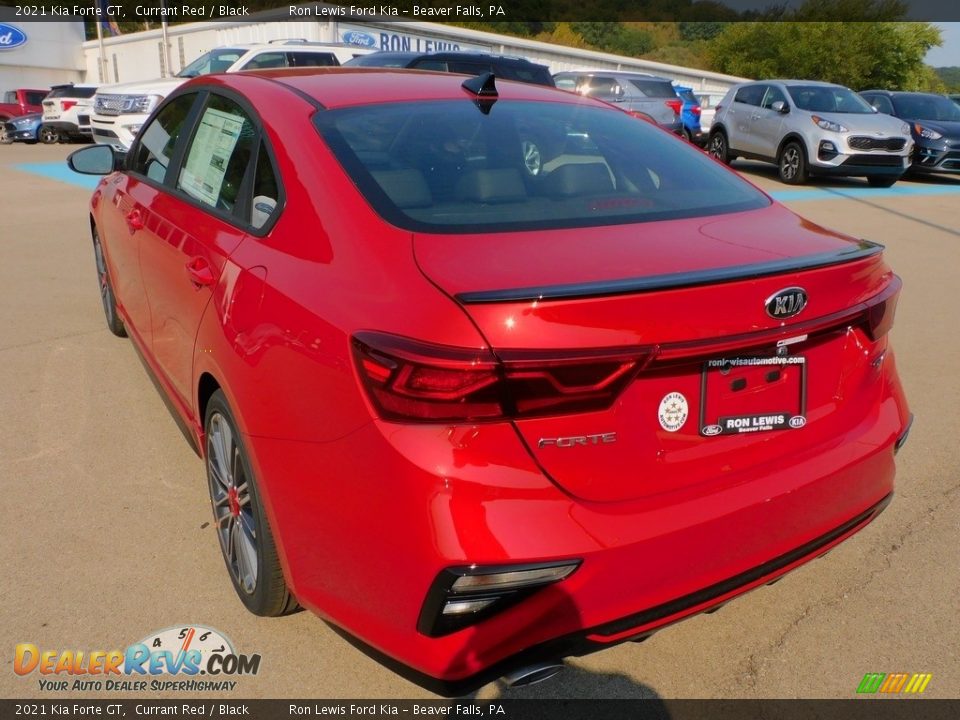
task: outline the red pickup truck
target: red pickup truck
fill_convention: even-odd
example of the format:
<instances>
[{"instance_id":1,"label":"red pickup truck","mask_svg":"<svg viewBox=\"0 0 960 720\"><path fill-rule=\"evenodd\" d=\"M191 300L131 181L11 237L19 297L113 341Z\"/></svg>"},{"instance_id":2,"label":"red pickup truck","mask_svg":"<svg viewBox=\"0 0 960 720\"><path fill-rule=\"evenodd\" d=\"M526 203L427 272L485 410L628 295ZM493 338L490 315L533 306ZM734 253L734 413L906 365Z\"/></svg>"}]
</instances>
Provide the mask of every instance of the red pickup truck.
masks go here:
<instances>
[{"instance_id":1,"label":"red pickup truck","mask_svg":"<svg viewBox=\"0 0 960 720\"><path fill-rule=\"evenodd\" d=\"M40 89L16 89L3 93L3 101L0 105L0 129L8 119L31 113L42 112L42 101L49 91Z\"/></svg>"}]
</instances>

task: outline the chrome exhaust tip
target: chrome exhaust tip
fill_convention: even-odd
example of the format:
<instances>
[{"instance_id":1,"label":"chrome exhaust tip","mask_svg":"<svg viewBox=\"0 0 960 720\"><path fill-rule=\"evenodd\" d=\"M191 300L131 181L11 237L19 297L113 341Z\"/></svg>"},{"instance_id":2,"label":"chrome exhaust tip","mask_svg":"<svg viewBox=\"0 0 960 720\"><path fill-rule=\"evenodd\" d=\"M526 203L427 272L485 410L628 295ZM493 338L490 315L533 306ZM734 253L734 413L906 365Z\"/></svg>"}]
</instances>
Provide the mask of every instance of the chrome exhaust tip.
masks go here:
<instances>
[{"instance_id":1,"label":"chrome exhaust tip","mask_svg":"<svg viewBox=\"0 0 960 720\"><path fill-rule=\"evenodd\" d=\"M524 667L503 676L502 680L508 687L522 687L534 685L547 680L553 677L565 669L565 665L561 662L544 662Z\"/></svg>"}]
</instances>

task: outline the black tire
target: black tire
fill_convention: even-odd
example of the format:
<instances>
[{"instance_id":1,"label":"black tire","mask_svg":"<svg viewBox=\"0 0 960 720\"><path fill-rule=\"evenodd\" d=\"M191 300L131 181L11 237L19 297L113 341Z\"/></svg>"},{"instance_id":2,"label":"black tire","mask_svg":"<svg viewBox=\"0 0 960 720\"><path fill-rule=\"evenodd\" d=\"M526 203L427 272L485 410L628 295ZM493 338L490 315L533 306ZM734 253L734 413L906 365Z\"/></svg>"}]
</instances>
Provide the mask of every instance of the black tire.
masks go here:
<instances>
[{"instance_id":1,"label":"black tire","mask_svg":"<svg viewBox=\"0 0 960 720\"><path fill-rule=\"evenodd\" d=\"M107 326L111 333L118 337L126 337L127 335L123 321L119 316L117 312L115 297L101 245L97 229L93 228L92 232L96 266L103 309Z\"/></svg>"},{"instance_id":2,"label":"black tire","mask_svg":"<svg viewBox=\"0 0 960 720\"><path fill-rule=\"evenodd\" d=\"M46 126L41 126L41 127L38 133L38 137L39 141L45 144L55 144L61 141L61 137L59 132L53 128Z\"/></svg>"},{"instance_id":3,"label":"black tire","mask_svg":"<svg viewBox=\"0 0 960 720\"><path fill-rule=\"evenodd\" d=\"M799 141L791 140L782 147L777 159L778 175L781 181L787 184L796 185L804 184L809 176L805 149Z\"/></svg>"},{"instance_id":4,"label":"black tire","mask_svg":"<svg viewBox=\"0 0 960 720\"><path fill-rule=\"evenodd\" d=\"M899 178L896 176L867 176L867 181L871 187L882 188L888 188L893 186Z\"/></svg>"},{"instance_id":5,"label":"black tire","mask_svg":"<svg viewBox=\"0 0 960 720\"><path fill-rule=\"evenodd\" d=\"M729 165L732 159L729 152L729 147L727 137L724 131L719 130L711 133L708 148L708 153L713 157L724 164Z\"/></svg>"},{"instance_id":6,"label":"black tire","mask_svg":"<svg viewBox=\"0 0 960 720\"><path fill-rule=\"evenodd\" d=\"M253 614L271 617L285 615L297 609L298 603L287 587L249 458L230 408L222 391L217 390L208 401L204 421L206 442L205 459L214 523L224 561L236 593L247 609Z\"/></svg>"},{"instance_id":7,"label":"black tire","mask_svg":"<svg viewBox=\"0 0 960 720\"><path fill-rule=\"evenodd\" d=\"M688 142L692 144L693 140L692 135L689 129L685 125L682 129L682 137Z\"/></svg>"}]
</instances>

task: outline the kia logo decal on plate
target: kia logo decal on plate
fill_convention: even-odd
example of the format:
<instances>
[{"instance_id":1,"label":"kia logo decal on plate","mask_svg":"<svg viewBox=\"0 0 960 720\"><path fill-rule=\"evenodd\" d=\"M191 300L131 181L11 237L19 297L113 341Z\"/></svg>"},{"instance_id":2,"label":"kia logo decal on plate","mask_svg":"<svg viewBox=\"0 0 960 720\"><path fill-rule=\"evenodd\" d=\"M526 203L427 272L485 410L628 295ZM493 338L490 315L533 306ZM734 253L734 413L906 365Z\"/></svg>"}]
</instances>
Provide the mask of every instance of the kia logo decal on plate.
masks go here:
<instances>
[{"instance_id":1,"label":"kia logo decal on plate","mask_svg":"<svg viewBox=\"0 0 960 720\"><path fill-rule=\"evenodd\" d=\"M805 289L798 287L790 287L776 292L765 301L765 308L768 315L773 318L778 319L788 318L799 314L805 307L807 303L807 295Z\"/></svg>"}]
</instances>

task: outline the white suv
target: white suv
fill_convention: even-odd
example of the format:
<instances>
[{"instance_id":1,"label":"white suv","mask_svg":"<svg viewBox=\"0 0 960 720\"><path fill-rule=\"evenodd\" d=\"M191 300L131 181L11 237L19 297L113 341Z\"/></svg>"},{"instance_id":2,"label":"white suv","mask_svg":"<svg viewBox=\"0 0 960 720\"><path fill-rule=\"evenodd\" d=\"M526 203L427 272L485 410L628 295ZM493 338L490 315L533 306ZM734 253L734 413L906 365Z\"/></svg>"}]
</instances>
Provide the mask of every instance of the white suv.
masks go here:
<instances>
[{"instance_id":1,"label":"white suv","mask_svg":"<svg viewBox=\"0 0 960 720\"><path fill-rule=\"evenodd\" d=\"M94 112L91 121L93 138L98 143L111 145L126 149L130 147L137 133L152 111L164 97L190 78L207 74L261 69L298 67L337 66L357 56L373 53L373 49L340 43L326 44L309 42L302 40L284 40L263 44L239 44L212 50L201 56L171 78L103 86L99 88L94 99Z\"/></svg>"},{"instance_id":2,"label":"white suv","mask_svg":"<svg viewBox=\"0 0 960 720\"><path fill-rule=\"evenodd\" d=\"M92 99L97 90L97 85L70 84L54 85L42 102L43 112L40 140L50 143L66 139L89 139L91 134L90 117L93 101Z\"/></svg>"}]
</instances>

